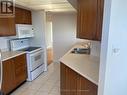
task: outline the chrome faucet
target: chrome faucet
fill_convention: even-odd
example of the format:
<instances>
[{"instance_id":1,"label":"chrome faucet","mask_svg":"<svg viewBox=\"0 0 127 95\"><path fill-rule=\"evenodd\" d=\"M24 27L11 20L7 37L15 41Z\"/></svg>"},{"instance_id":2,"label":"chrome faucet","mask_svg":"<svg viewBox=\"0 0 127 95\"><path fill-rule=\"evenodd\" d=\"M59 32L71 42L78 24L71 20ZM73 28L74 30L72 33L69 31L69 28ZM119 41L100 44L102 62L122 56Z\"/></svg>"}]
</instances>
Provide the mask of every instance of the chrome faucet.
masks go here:
<instances>
[{"instance_id":1,"label":"chrome faucet","mask_svg":"<svg viewBox=\"0 0 127 95\"><path fill-rule=\"evenodd\" d=\"M90 55L91 49L91 42L88 42L81 45L86 49L87 49L87 50L89 53Z\"/></svg>"}]
</instances>

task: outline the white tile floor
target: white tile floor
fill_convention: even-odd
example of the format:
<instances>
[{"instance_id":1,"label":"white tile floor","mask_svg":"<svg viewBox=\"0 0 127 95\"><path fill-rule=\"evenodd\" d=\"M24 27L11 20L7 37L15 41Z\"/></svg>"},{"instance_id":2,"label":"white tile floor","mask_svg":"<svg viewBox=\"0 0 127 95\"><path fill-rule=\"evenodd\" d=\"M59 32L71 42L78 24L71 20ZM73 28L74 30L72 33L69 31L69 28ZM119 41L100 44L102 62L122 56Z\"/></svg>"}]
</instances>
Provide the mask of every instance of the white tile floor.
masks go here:
<instances>
[{"instance_id":1,"label":"white tile floor","mask_svg":"<svg viewBox=\"0 0 127 95\"><path fill-rule=\"evenodd\" d=\"M60 67L58 63L53 63L48 67L48 71L43 73L44 74L40 74L42 75L40 76L32 82L27 82L25 83L11 94L12 95L60 95Z\"/></svg>"}]
</instances>

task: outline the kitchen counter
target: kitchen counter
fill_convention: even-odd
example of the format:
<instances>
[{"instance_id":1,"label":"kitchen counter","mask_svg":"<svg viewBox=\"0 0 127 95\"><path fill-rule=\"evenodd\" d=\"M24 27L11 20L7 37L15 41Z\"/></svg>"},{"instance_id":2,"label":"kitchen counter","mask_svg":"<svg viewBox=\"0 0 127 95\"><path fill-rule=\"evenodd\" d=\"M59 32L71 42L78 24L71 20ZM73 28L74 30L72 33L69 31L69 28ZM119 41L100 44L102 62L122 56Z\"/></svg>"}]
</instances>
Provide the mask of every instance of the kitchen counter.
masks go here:
<instances>
[{"instance_id":1,"label":"kitchen counter","mask_svg":"<svg viewBox=\"0 0 127 95\"><path fill-rule=\"evenodd\" d=\"M2 61L6 61L7 60L15 57L26 53L22 51L8 51L6 52L2 52Z\"/></svg>"},{"instance_id":2,"label":"kitchen counter","mask_svg":"<svg viewBox=\"0 0 127 95\"><path fill-rule=\"evenodd\" d=\"M99 75L99 63L100 65L99 57L94 56L85 54L74 54L70 52L75 48L83 48L85 47L80 44L78 44L76 45L68 52L60 59L60 63L61 62L73 70L81 75L95 84L98 85Z\"/></svg>"}]
</instances>

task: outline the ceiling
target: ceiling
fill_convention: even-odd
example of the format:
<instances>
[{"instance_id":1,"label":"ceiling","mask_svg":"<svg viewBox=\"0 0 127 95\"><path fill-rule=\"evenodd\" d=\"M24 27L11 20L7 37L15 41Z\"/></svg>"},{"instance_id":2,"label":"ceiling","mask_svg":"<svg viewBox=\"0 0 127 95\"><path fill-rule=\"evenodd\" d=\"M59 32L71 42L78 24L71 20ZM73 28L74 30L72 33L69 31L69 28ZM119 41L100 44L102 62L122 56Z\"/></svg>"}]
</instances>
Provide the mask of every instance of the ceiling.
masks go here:
<instances>
[{"instance_id":1,"label":"ceiling","mask_svg":"<svg viewBox=\"0 0 127 95\"><path fill-rule=\"evenodd\" d=\"M54 12L70 12L71 10L71 12L75 11L75 10L67 0L15 0L16 4L22 6L35 10L42 10Z\"/></svg>"}]
</instances>

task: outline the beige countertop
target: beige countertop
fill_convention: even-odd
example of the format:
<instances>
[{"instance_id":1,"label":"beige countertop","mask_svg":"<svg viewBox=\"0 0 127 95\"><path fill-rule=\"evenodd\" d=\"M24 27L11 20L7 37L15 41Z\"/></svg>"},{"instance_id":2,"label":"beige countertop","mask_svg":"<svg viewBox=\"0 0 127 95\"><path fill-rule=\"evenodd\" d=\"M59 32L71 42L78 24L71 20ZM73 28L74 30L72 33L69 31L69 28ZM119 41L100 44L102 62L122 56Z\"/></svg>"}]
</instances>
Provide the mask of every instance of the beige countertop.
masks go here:
<instances>
[{"instance_id":1,"label":"beige countertop","mask_svg":"<svg viewBox=\"0 0 127 95\"><path fill-rule=\"evenodd\" d=\"M2 61L6 61L7 60L15 57L26 53L22 51L5 51L7 52L2 52Z\"/></svg>"},{"instance_id":2,"label":"beige countertop","mask_svg":"<svg viewBox=\"0 0 127 95\"><path fill-rule=\"evenodd\" d=\"M60 59L60 62L64 63L64 64L81 75L95 84L98 85L99 75L99 63L100 65L99 57L94 56L90 55L82 54L77 54L69 53L75 48L82 48L84 47L80 44L79 44L77 45L76 45L68 52Z\"/></svg>"}]
</instances>

